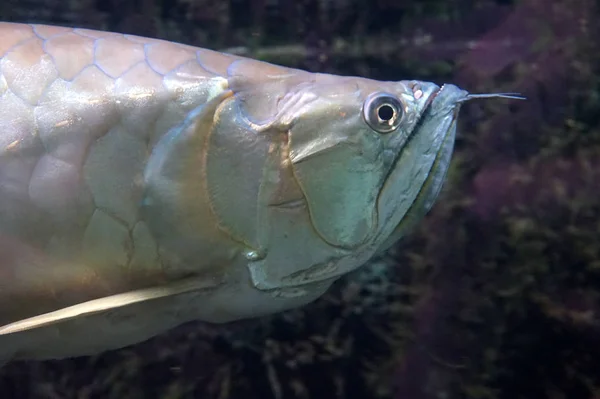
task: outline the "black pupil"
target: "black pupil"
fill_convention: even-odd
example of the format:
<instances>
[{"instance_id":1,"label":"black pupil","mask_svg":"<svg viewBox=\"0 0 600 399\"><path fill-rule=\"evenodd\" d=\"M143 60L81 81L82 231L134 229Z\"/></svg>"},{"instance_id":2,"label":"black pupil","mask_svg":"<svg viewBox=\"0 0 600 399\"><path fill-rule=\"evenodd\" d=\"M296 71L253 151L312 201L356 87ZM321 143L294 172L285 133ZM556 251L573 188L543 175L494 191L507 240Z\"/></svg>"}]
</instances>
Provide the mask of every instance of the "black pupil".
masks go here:
<instances>
[{"instance_id":1,"label":"black pupil","mask_svg":"<svg viewBox=\"0 0 600 399\"><path fill-rule=\"evenodd\" d=\"M389 105L382 105L382 106L378 108L378 116L381 120L385 121L388 121L392 119L394 115L394 109Z\"/></svg>"}]
</instances>

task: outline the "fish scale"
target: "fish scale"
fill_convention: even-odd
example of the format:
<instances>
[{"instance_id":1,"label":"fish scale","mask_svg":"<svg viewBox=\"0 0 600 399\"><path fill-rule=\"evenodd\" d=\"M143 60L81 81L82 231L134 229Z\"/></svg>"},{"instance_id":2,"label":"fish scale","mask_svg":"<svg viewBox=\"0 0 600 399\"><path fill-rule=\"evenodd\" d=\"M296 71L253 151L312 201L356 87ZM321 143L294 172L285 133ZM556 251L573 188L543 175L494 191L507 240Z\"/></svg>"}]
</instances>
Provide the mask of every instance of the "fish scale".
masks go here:
<instances>
[{"instance_id":1,"label":"fish scale","mask_svg":"<svg viewBox=\"0 0 600 399\"><path fill-rule=\"evenodd\" d=\"M82 212L89 215L87 228L82 233L82 246L89 259L95 252L106 252L112 264L126 267L131 259L144 255L135 253L136 246L133 239L133 227L140 223L136 214L141 195L141 185L132 185L131 181L140 181L148 154L146 143L150 141L151 125L140 127L139 122L146 120L158 109L167 109L164 117L156 117L157 132L164 132L173 121L172 115L183 114L207 99L198 96L192 101L183 100L179 90L185 85L185 93L190 93L189 76L193 77L193 85L199 85L199 78L209 78L217 76L201 67L196 59L199 50L185 46L127 35L57 27L20 25L12 27L11 34L17 42L2 53L4 67L0 66L6 88L33 106L36 121L41 128L40 136L49 154L36 154L40 159L30 178L29 191L30 200L40 208L60 209L60 204L85 208ZM88 128L83 129L71 115L56 115L57 108L55 104L64 98L63 92L76 92L87 98L72 99L79 104L83 101L100 103L91 106L99 116L98 121L90 123L89 118L84 121ZM51 154L61 150L51 145L52 138L78 135L70 141L71 151L61 154ZM60 197L62 192L72 192L68 185L84 191L75 205ZM101 248L92 243L101 235L110 236L111 231L116 232L112 240L101 240L108 244ZM26 84L19 73L4 72L25 70L38 79ZM107 121L116 120L127 125L110 127ZM46 55L51 58L55 71L46 66ZM61 237L53 236L48 239L56 246ZM138 246L153 247L152 243L140 241ZM83 130L87 130L93 134L82 139ZM137 234L138 240L148 239L147 235ZM53 114L43 112L49 106ZM84 201L89 192L91 201ZM139 110L134 116L130 110Z\"/></svg>"},{"instance_id":2,"label":"fish scale","mask_svg":"<svg viewBox=\"0 0 600 399\"><path fill-rule=\"evenodd\" d=\"M2 132L2 147L13 153L22 176L12 183L23 186L18 200L29 202L32 207L43 210L51 231L36 228L39 217L29 223L44 237L37 237L48 252L60 254L60 261L77 262L74 252L80 251L83 259L99 259L86 265L106 284L114 272L119 280L127 268L144 266L142 270L162 269L156 246L143 221L138 220L138 210L141 199L141 179L153 137L164 133L185 114L222 88L222 79L205 95L198 96L198 89L206 91L206 80L217 76L203 69L197 60L198 49L134 36L84 30L34 25L1 24L2 45L0 55L1 109L22 112L16 119L38 128L29 135L35 144L26 142L21 134L27 128L16 126L15 136ZM92 291L91 296L84 295L79 301L99 295ZM70 268L69 274L80 273L78 268ZM68 305L59 301L53 307ZM64 274L57 274L56 279L64 279ZM18 156L27 153L27 161ZM12 286L19 281L6 281ZM5 165L2 170L12 169Z\"/></svg>"},{"instance_id":3,"label":"fish scale","mask_svg":"<svg viewBox=\"0 0 600 399\"><path fill-rule=\"evenodd\" d=\"M335 280L364 264L399 238L426 213L439 193L451 156L459 106L473 96L455 86L410 80L390 82L307 72L186 45L117 33L53 26L0 23L0 363L14 359L51 359L94 354L140 342L192 319L221 323L283 311L306 304L320 297Z\"/></svg>"}]
</instances>

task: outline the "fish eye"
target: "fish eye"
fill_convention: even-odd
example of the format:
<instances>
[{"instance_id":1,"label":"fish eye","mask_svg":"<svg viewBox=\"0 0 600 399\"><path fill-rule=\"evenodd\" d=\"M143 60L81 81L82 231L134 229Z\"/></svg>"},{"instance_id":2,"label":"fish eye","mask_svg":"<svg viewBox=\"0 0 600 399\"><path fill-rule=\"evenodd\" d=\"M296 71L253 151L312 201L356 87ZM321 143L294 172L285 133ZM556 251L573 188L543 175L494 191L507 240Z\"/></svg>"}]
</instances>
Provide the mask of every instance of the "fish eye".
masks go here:
<instances>
[{"instance_id":1,"label":"fish eye","mask_svg":"<svg viewBox=\"0 0 600 399\"><path fill-rule=\"evenodd\" d=\"M378 92L370 95L365 101L363 107L363 118L370 127L379 133L385 134L396 130L400 124L403 114L403 105L397 97L391 94L382 92Z\"/></svg>"}]
</instances>

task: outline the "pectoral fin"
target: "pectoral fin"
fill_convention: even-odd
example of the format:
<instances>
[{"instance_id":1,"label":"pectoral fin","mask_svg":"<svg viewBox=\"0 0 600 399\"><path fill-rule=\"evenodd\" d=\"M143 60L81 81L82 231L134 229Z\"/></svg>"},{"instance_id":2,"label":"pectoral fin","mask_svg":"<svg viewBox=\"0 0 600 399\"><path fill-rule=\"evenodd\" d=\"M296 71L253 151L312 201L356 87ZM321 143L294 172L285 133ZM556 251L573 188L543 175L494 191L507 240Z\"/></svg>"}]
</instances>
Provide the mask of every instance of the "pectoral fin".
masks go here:
<instances>
[{"instance_id":1,"label":"pectoral fin","mask_svg":"<svg viewBox=\"0 0 600 399\"><path fill-rule=\"evenodd\" d=\"M134 304L177 295L194 291L204 290L216 287L219 284L209 279L195 277L173 283L168 285L136 290L92 300L36 316L10 323L0 327L0 336L26 331L57 324L76 318L85 317ZM4 359L0 355L0 368Z\"/></svg>"}]
</instances>

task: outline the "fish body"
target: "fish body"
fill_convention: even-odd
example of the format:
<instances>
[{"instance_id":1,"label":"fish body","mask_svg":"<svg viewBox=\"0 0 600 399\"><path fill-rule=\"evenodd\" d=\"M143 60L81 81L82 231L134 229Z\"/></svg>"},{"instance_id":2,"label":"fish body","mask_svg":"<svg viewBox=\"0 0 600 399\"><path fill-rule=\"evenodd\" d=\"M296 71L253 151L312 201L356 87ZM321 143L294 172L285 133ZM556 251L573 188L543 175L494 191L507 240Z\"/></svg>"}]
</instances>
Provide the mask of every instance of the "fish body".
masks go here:
<instances>
[{"instance_id":1,"label":"fish body","mask_svg":"<svg viewBox=\"0 0 600 399\"><path fill-rule=\"evenodd\" d=\"M319 298L336 279L366 263L373 255L392 244L431 207L440 190L451 157L459 106L469 94L455 86L416 81L383 82L361 78L312 73L171 42L114 33L51 26L0 23L0 359L49 359L93 354L137 343L192 319L220 323L278 312L303 305Z\"/></svg>"}]
</instances>

